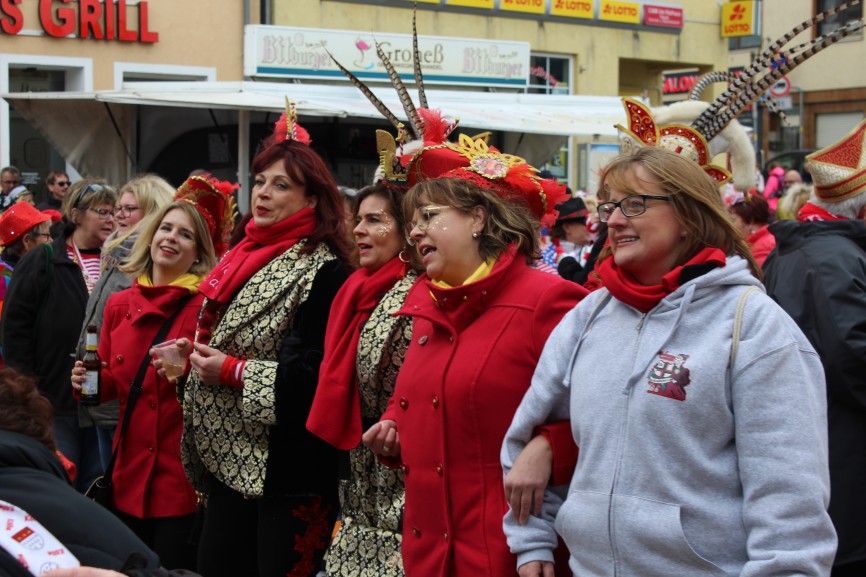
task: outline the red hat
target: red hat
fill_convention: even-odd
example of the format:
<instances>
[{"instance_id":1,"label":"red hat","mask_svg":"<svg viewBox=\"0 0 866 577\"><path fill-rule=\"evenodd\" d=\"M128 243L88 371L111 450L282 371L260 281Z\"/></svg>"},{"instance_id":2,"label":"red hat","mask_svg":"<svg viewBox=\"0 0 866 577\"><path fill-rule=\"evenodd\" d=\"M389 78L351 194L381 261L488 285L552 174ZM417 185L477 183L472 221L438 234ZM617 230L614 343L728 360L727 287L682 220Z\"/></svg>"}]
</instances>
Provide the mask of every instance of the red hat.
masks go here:
<instances>
[{"instance_id":1,"label":"red hat","mask_svg":"<svg viewBox=\"0 0 866 577\"><path fill-rule=\"evenodd\" d=\"M186 202L193 205L203 217L207 224L214 246L217 257L221 257L227 249L236 214L236 204L231 192L239 188L239 184L222 181L209 175L204 176L191 176L179 187L175 196L175 200Z\"/></svg>"},{"instance_id":2,"label":"red hat","mask_svg":"<svg viewBox=\"0 0 866 577\"><path fill-rule=\"evenodd\" d=\"M37 225L51 220L50 216L43 213L34 208L32 204L24 201L21 201L14 204L0 216L0 246L8 246L14 242Z\"/></svg>"}]
</instances>

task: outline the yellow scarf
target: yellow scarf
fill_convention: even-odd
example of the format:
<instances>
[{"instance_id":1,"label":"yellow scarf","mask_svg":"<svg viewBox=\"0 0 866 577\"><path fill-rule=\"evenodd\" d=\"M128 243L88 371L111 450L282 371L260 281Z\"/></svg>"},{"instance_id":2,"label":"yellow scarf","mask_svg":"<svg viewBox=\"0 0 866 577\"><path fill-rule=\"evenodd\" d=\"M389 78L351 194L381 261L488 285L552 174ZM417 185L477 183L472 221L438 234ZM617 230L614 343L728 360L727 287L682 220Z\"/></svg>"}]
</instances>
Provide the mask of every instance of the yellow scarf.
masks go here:
<instances>
[{"instance_id":1,"label":"yellow scarf","mask_svg":"<svg viewBox=\"0 0 866 577\"><path fill-rule=\"evenodd\" d=\"M191 294L197 294L199 285L205 277L187 273L185 273L172 281L168 286L177 286L187 288ZM138 282L140 286L150 287L154 286L148 274L144 273L137 278Z\"/></svg>"},{"instance_id":2,"label":"yellow scarf","mask_svg":"<svg viewBox=\"0 0 866 577\"><path fill-rule=\"evenodd\" d=\"M466 285L484 278L490 274L497 260L496 258L492 258L482 264L461 284ZM453 287L444 281L438 280L431 281L438 287L447 289Z\"/></svg>"}]
</instances>

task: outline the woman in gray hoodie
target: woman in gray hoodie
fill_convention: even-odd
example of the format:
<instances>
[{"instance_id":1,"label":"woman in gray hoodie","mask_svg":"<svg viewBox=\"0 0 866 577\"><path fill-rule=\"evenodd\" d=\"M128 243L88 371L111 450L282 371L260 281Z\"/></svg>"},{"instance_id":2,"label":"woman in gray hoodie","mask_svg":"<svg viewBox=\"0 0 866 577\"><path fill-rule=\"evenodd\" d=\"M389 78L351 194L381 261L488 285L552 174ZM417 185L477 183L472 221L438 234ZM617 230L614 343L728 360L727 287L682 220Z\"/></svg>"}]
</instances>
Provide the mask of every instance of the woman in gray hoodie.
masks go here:
<instances>
[{"instance_id":1,"label":"woman in gray hoodie","mask_svg":"<svg viewBox=\"0 0 866 577\"><path fill-rule=\"evenodd\" d=\"M571 571L582 577L829 575L837 540L827 512L829 497L826 409L823 370L817 355L795 323L763 291L759 270L741 234L732 227L715 183L696 162L660 148L644 148L612 161L601 177L598 214L608 224L610 244L595 267L603 285L567 314L549 337L529 390L517 411L502 448L502 462L507 474L538 425L568 418L580 454L569 486L562 492L550 487L541 495L522 490L518 479L505 478L512 508L503 524L522 577L550 574L558 533L569 547Z\"/></svg>"}]
</instances>

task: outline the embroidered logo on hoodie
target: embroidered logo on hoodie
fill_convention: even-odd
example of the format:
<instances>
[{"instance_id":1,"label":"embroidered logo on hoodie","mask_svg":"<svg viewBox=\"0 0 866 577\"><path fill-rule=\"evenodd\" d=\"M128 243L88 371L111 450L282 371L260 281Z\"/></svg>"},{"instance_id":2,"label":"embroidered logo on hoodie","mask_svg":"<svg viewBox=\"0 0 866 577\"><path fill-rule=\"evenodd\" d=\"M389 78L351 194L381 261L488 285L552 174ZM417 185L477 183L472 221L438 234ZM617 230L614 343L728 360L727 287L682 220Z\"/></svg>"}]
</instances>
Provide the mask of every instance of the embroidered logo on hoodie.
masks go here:
<instances>
[{"instance_id":1,"label":"embroidered logo on hoodie","mask_svg":"<svg viewBox=\"0 0 866 577\"><path fill-rule=\"evenodd\" d=\"M690 355L682 354L674 354L664 351L658 354L658 360L650 370L648 377L649 388L646 392L680 401L684 401L686 397L685 387L690 384L690 370L684 366Z\"/></svg>"}]
</instances>

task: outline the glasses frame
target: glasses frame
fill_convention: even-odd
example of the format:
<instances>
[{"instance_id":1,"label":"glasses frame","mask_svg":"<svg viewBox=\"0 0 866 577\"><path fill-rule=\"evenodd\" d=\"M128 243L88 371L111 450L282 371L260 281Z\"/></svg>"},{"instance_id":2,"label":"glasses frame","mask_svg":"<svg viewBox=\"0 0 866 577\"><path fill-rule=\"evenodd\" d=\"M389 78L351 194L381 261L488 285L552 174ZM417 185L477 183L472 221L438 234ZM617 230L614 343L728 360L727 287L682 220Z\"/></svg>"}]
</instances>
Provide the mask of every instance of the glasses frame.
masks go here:
<instances>
[{"instance_id":1,"label":"glasses frame","mask_svg":"<svg viewBox=\"0 0 866 577\"><path fill-rule=\"evenodd\" d=\"M672 197L666 196L643 194L632 194L617 202L610 201L599 203L596 210L600 223L608 223L610 216L612 216L616 209L619 208L624 217L630 218L639 216L645 213L647 208L646 201L648 199L670 201ZM635 198L642 198L642 209L638 212L629 214L622 208L622 203ZM614 207L610 210L608 215L605 215L607 207Z\"/></svg>"},{"instance_id":2,"label":"glasses frame","mask_svg":"<svg viewBox=\"0 0 866 577\"><path fill-rule=\"evenodd\" d=\"M437 213L431 217L428 213L427 222L419 222L414 220L406 223L407 229L406 238L408 243L412 246L414 246L414 242L411 237L411 232L416 228L421 232L425 232L429 227L432 221L440 213ZM448 205L426 205L418 208L415 212L424 211L428 212L432 210L441 210L455 208Z\"/></svg>"},{"instance_id":3,"label":"glasses frame","mask_svg":"<svg viewBox=\"0 0 866 577\"><path fill-rule=\"evenodd\" d=\"M33 232L30 237L37 237L35 238L42 237L42 236L47 237L48 241L50 242L53 238L50 232L46 233L44 232Z\"/></svg>"},{"instance_id":4,"label":"glasses frame","mask_svg":"<svg viewBox=\"0 0 866 577\"><path fill-rule=\"evenodd\" d=\"M64 181L56 181L52 184L56 186L67 187L71 185L71 182L68 180Z\"/></svg>"},{"instance_id":5,"label":"glasses frame","mask_svg":"<svg viewBox=\"0 0 866 577\"><path fill-rule=\"evenodd\" d=\"M116 217L121 212L128 214L127 215L131 214L136 211L140 210L140 207L134 206L121 205L116 207L114 212Z\"/></svg>"},{"instance_id":6,"label":"glasses frame","mask_svg":"<svg viewBox=\"0 0 866 577\"><path fill-rule=\"evenodd\" d=\"M90 207L91 208L85 209L93 212L97 214L101 220L108 220L109 218L116 219L116 214L114 210L110 210L106 209Z\"/></svg>"}]
</instances>

